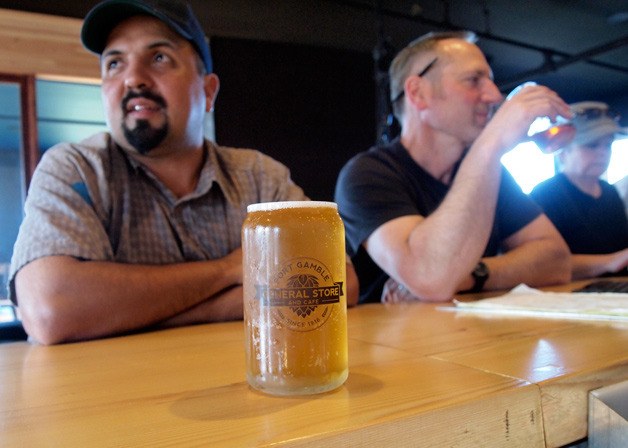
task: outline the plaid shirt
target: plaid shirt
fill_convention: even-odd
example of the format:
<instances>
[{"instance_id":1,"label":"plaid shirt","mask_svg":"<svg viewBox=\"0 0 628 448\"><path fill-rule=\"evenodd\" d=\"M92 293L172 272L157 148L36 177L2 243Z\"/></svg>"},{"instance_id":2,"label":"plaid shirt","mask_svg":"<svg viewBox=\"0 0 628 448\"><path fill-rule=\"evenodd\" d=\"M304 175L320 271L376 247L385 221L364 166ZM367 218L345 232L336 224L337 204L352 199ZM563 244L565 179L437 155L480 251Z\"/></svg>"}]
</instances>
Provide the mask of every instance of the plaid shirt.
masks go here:
<instances>
[{"instance_id":1,"label":"plaid shirt","mask_svg":"<svg viewBox=\"0 0 628 448\"><path fill-rule=\"evenodd\" d=\"M179 199L147 169L124 153L113 141L109 133L99 133L77 144L62 143L46 151L33 176L25 206L25 216L15 245L10 272L10 298L15 301L13 281L16 272L27 263L44 256L65 255L84 260L113 261L122 263L163 264L221 258L241 245L241 227L246 215L246 206L252 203L291 200L308 200L302 190L292 182L289 171L285 166L258 151L220 147L206 140L206 158L195 192Z\"/></svg>"}]
</instances>

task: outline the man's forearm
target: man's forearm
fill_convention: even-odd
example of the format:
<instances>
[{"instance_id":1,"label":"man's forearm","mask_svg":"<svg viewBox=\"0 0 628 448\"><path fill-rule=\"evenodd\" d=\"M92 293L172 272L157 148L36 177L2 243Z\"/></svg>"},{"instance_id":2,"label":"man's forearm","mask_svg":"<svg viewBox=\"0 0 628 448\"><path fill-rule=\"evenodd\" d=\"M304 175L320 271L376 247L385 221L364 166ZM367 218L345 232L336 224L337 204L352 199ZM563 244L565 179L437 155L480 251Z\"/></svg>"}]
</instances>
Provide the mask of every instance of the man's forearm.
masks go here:
<instances>
[{"instance_id":1,"label":"man's forearm","mask_svg":"<svg viewBox=\"0 0 628 448\"><path fill-rule=\"evenodd\" d=\"M409 278L429 279L431 287L427 285L415 291L418 295L435 298L443 291L443 298L454 293L456 284L464 281L482 255L490 235L494 218L500 180L501 165L497 162L489 168L490 163L482 158L478 160L469 156L464 161L449 192L438 209L417 225L410 235L409 244L413 262L407 264L409 271L402 277ZM485 168L477 169L480 164Z\"/></svg>"},{"instance_id":2,"label":"man's forearm","mask_svg":"<svg viewBox=\"0 0 628 448\"><path fill-rule=\"evenodd\" d=\"M626 268L628 264L628 248L621 251L609 254L574 254L572 257L572 273L573 279L583 279L600 276L606 273L614 273Z\"/></svg>"},{"instance_id":3,"label":"man's forearm","mask_svg":"<svg viewBox=\"0 0 628 448\"><path fill-rule=\"evenodd\" d=\"M16 292L25 327L32 336L44 343L50 343L99 337L153 325L181 313L220 291L241 281L240 267L235 265L238 258L230 256L220 260L156 266L132 265L104 262L78 261L69 257L49 257L35 261L24 267L16 276Z\"/></svg>"},{"instance_id":4,"label":"man's forearm","mask_svg":"<svg viewBox=\"0 0 628 448\"><path fill-rule=\"evenodd\" d=\"M565 283L571 280L571 268L570 255L562 241L540 239L529 242L502 255L484 259L490 270L490 276L484 289L493 290L509 289L522 283L536 287Z\"/></svg>"}]
</instances>

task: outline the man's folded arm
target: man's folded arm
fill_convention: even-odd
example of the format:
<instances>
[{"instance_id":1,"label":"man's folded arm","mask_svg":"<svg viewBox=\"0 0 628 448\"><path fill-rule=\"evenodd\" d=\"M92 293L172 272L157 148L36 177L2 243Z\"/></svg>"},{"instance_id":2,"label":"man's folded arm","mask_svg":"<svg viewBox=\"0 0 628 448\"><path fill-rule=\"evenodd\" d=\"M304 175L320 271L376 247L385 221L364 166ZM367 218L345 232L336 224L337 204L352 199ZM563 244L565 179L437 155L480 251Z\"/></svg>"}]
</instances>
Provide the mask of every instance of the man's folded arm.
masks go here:
<instances>
[{"instance_id":1,"label":"man's folded arm","mask_svg":"<svg viewBox=\"0 0 628 448\"><path fill-rule=\"evenodd\" d=\"M157 324L185 312L227 288L240 285L242 281L241 253L239 249L218 260L193 262L165 265L139 265L94 261L81 261L65 256L53 256L41 258L26 265L18 272L15 280L16 294L24 326L32 337L45 344L87 339L121 333Z\"/></svg>"}]
</instances>

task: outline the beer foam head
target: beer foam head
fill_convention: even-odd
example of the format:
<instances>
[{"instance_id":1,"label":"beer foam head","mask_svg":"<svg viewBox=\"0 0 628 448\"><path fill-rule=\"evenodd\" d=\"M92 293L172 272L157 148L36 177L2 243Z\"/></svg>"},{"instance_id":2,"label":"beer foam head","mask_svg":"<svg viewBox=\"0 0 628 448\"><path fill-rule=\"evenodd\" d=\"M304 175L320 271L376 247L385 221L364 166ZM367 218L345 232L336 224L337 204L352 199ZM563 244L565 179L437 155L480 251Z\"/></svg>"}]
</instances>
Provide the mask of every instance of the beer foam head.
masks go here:
<instances>
[{"instance_id":1,"label":"beer foam head","mask_svg":"<svg viewBox=\"0 0 628 448\"><path fill-rule=\"evenodd\" d=\"M247 212L268 211L284 209L305 208L321 208L321 207L337 209L337 204L333 202L319 201L280 201L276 202L270 202L251 204L247 206Z\"/></svg>"}]
</instances>

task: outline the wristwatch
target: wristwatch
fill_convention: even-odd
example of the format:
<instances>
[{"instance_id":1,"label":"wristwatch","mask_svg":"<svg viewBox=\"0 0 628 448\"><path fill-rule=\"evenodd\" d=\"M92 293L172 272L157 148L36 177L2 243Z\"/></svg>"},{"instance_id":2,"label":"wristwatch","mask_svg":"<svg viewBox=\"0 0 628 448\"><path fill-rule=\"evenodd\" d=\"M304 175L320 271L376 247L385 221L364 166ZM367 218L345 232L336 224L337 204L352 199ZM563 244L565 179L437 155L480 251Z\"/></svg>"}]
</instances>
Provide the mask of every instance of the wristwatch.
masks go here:
<instances>
[{"instance_id":1,"label":"wristwatch","mask_svg":"<svg viewBox=\"0 0 628 448\"><path fill-rule=\"evenodd\" d=\"M485 284L489 277L490 273L487 265L480 260L474 269L471 274L474 280L474 286L468 291L475 293L482 291Z\"/></svg>"}]
</instances>

